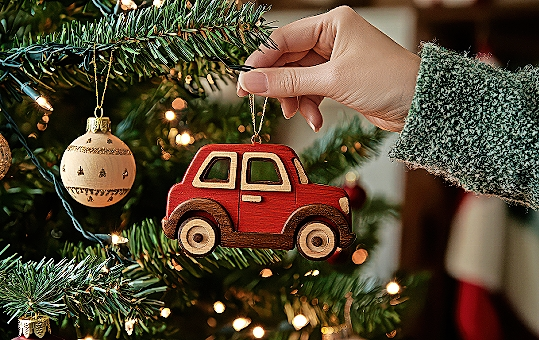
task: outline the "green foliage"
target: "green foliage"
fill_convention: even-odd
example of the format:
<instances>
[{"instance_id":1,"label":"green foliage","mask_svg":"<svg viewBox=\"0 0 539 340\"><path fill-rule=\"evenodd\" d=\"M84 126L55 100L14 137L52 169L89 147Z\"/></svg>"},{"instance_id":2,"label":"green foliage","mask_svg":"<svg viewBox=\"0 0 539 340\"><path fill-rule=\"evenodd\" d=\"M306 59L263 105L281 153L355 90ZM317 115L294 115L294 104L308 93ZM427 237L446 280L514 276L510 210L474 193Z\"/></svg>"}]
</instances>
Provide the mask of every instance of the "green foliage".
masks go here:
<instances>
[{"instance_id":1,"label":"green foliage","mask_svg":"<svg viewBox=\"0 0 539 340\"><path fill-rule=\"evenodd\" d=\"M134 280L149 276L157 278L169 287L180 285L178 289L185 295L181 298L185 306L189 306L192 300L197 297L196 288L196 280L215 273L220 270L245 269L252 265L262 266L280 262L285 252L266 249L253 249L225 248L218 246L213 253L203 258L193 258L184 254L176 240L171 240L166 237L157 223L153 220L148 219L134 225L125 231L122 236L129 238L129 247L137 263L130 266L125 270L124 275ZM106 257L105 250L96 246L84 248L82 244L76 245L67 242L62 252L62 256L80 259L90 256Z\"/></svg>"},{"instance_id":2,"label":"green foliage","mask_svg":"<svg viewBox=\"0 0 539 340\"><path fill-rule=\"evenodd\" d=\"M138 318L142 320L151 316L163 304L159 301L149 298L151 294L164 290L164 287L150 287L157 281L153 279L141 279L134 281L123 278L122 273L123 266L119 265L113 267L109 270L104 270L106 262L95 257L87 257L78 263L73 260L64 259L56 263L52 259L36 262L32 261L24 263L12 256L0 262L0 299L2 306L11 318L26 316L45 315L55 320L65 315L75 319L75 324L81 315L95 320L100 323L104 323L109 319L109 315L119 314L131 319Z\"/></svg>"},{"instance_id":3,"label":"green foliage","mask_svg":"<svg viewBox=\"0 0 539 340\"><path fill-rule=\"evenodd\" d=\"M268 6L256 6L250 2L240 6L226 0L199 0L192 4L187 0L169 0L159 7L153 6L116 15L107 15L94 22L67 21L57 30L45 35L32 36L29 24L24 30L28 35L24 34L22 40L17 39L12 47L4 50L0 65L12 68L12 72L22 71L26 76L51 89L59 81L71 86L79 85L91 88L91 65L94 49L98 52L97 67L101 74L106 68L110 53L114 54L115 60L112 67L112 77L117 82L131 83L151 76L167 74L178 64L176 78L183 82L197 84L197 89L202 89L199 78L213 74L220 77L230 72L223 63L238 64L250 53L263 44L274 47L269 39L270 27L264 24L263 14L268 10ZM51 78L47 85L39 79Z\"/></svg>"},{"instance_id":4,"label":"green foliage","mask_svg":"<svg viewBox=\"0 0 539 340\"><path fill-rule=\"evenodd\" d=\"M304 151L301 155L302 162L310 178L313 182L326 184L331 183L342 175L352 167L359 166L363 164L369 159L377 155L385 137L389 133L374 126L364 127L359 117L355 115L353 118L331 128L319 139L310 147Z\"/></svg>"}]
</instances>

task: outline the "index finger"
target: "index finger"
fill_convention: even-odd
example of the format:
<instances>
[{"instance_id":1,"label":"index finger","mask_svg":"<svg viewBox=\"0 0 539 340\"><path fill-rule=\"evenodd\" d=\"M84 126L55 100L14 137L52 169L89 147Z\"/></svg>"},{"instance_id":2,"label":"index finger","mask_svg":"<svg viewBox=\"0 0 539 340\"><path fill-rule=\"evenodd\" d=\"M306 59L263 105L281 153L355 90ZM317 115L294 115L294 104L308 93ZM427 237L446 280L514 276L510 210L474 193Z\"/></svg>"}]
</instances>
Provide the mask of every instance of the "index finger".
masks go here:
<instances>
[{"instance_id":1,"label":"index finger","mask_svg":"<svg viewBox=\"0 0 539 340\"><path fill-rule=\"evenodd\" d=\"M272 33L270 37L277 45L279 49L273 49L263 46L259 50L254 52L246 59L245 64L251 66L258 68L263 67L271 67L283 54L291 52L300 52L307 51L315 47L324 28L325 14L304 18L279 28Z\"/></svg>"}]
</instances>

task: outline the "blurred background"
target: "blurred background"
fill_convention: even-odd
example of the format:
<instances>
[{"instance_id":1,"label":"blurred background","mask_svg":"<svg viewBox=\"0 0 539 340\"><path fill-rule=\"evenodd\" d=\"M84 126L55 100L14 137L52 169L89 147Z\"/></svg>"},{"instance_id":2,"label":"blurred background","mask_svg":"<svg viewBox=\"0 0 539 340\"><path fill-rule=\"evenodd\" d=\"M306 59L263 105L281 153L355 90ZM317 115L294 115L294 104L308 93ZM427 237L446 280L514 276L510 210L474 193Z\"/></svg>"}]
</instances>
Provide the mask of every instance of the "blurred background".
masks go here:
<instances>
[{"instance_id":1,"label":"blurred background","mask_svg":"<svg viewBox=\"0 0 539 340\"><path fill-rule=\"evenodd\" d=\"M509 206L495 198L479 197L452 186L422 170L408 171L400 164L391 163L386 154L397 136L387 139L382 156L362 169L360 176L362 185L370 192L382 194L402 206L402 218L400 222L387 222L380 231L381 244L370 264L370 270L379 277L387 279L396 271L411 272L427 269L432 275L424 310L410 318L414 319L406 333L415 339L539 339L539 271L535 260L539 258L539 223L536 212ZM539 65L539 0L352 0L348 1L328 0L271 0L272 10L266 17L280 26L304 17L321 13L340 5L349 5L380 30L411 51L418 52L421 42L429 41L514 71L527 65ZM300 152L317 137L298 114L289 121L279 125L277 141L290 145ZM357 113L326 98L322 105L324 124L321 134L332 125Z\"/></svg>"}]
</instances>

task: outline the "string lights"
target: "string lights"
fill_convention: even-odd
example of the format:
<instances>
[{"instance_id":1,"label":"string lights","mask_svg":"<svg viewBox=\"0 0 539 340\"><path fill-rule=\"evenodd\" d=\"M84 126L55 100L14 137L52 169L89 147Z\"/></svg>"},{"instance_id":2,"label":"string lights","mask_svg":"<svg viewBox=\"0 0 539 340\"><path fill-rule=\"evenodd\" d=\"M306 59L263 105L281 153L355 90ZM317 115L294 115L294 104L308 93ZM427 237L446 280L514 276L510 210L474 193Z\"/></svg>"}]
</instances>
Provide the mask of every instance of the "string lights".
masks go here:
<instances>
[{"instance_id":1,"label":"string lights","mask_svg":"<svg viewBox=\"0 0 539 340\"><path fill-rule=\"evenodd\" d=\"M167 307L163 307L165 308L162 308L160 314L163 318L167 318L169 317L171 313L171 309Z\"/></svg>"},{"instance_id":2,"label":"string lights","mask_svg":"<svg viewBox=\"0 0 539 340\"><path fill-rule=\"evenodd\" d=\"M265 336L265 331L261 326L257 326L253 328L252 333L255 338L259 339Z\"/></svg>"},{"instance_id":3,"label":"string lights","mask_svg":"<svg viewBox=\"0 0 539 340\"><path fill-rule=\"evenodd\" d=\"M175 120L176 119L176 115L174 111L170 110L166 111L164 115L166 120L171 121Z\"/></svg>"},{"instance_id":4,"label":"string lights","mask_svg":"<svg viewBox=\"0 0 539 340\"><path fill-rule=\"evenodd\" d=\"M226 307L221 301L216 301L213 306L215 312L219 314L223 313L225 311Z\"/></svg>"},{"instance_id":5,"label":"string lights","mask_svg":"<svg viewBox=\"0 0 539 340\"><path fill-rule=\"evenodd\" d=\"M263 278L267 278L272 276L273 274L273 273L270 268L265 268L261 270L260 275Z\"/></svg>"},{"instance_id":6,"label":"string lights","mask_svg":"<svg viewBox=\"0 0 539 340\"><path fill-rule=\"evenodd\" d=\"M22 82L11 73L9 73L11 77L15 80L20 87L21 91L31 98L34 101L42 108L49 111L53 111L53 107L43 95L33 88L31 87L30 82L26 82L24 83Z\"/></svg>"},{"instance_id":7,"label":"string lights","mask_svg":"<svg viewBox=\"0 0 539 340\"><path fill-rule=\"evenodd\" d=\"M194 141L194 139L187 131L180 134L175 137L176 143L176 144L186 146L193 143Z\"/></svg>"},{"instance_id":8,"label":"string lights","mask_svg":"<svg viewBox=\"0 0 539 340\"><path fill-rule=\"evenodd\" d=\"M240 317L238 318L237 318L233 321L232 326L238 332L247 327L251 322L251 320L247 318Z\"/></svg>"},{"instance_id":9,"label":"string lights","mask_svg":"<svg viewBox=\"0 0 539 340\"><path fill-rule=\"evenodd\" d=\"M134 326L137 320L135 319L130 319L126 320L124 325L125 331L126 331L128 335L132 335L132 334L134 330Z\"/></svg>"},{"instance_id":10,"label":"string lights","mask_svg":"<svg viewBox=\"0 0 539 340\"><path fill-rule=\"evenodd\" d=\"M401 288L400 289L400 285L396 282L394 281L390 281L386 286L386 290L390 295L394 295L399 293Z\"/></svg>"},{"instance_id":11,"label":"string lights","mask_svg":"<svg viewBox=\"0 0 539 340\"><path fill-rule=\"evenodd\" d=\"M121 244L125 244L125 243L129 242L129 239L122 236L118 234L113 233L112 235L111 233L111 240L112 244L117 245Z\"/></svg>"},{"instance_id":12,"label":"string lights","mask_svg":"<svg viewBox=\"0 0 539 340\"><path fill-rule=\"evenodd\" d=\"M136 7L138 7L134 1L130 0L121 0L121 8L124 10L133 10L138 8Z\"/></svg>"},{"instance_id":13,"label":"string lights","mask_svg":"<svg viewBox=\"0 0 539 340\"><path fill-rule=\"evenodd\" d=\"M296 330L299 330L307 325L309 322L306 316L302 314L297 314L292 320L292 324Z\"/></svg>"}]
</instances>

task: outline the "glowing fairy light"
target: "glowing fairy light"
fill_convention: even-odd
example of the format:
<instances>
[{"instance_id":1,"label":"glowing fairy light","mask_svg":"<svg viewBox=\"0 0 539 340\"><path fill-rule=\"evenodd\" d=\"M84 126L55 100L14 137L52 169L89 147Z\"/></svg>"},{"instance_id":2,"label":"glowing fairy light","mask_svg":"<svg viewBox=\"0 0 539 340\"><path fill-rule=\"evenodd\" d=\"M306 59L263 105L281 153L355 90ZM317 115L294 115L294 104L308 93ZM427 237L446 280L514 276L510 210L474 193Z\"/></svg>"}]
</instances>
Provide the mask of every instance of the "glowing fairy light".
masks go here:
<instances>
[{"instance_id":1,"label":"glowing fairy light","mask_svg":"<svg viewBox=\"0 0 539 340\"><path fill-rule=\"evenodd\" d=\"M165 119L169 121L173 121L176 117L176 115L174 111L170 110L169 110L165 112Z\"/></svg>"},{"instance_id":2,"label":"glowing fairy light","mask_svg":"<svg viewBox=\"0 0 539 340\"><path fill-rule=\"evenodd\" d=\"M258 339L262 338L265 334L265 331L261 326L257 326L253 328L252 333L254 337Z\"/></svg>"},{"instance_id":3,"label":"glowing fairy light","mask_svg":"<svg viewBox=\"0 0 539 340\"><path fill-rule=\"evenodd\" d=\"M112 234L111 236L111 240L112 244L116 245L119 244L127 243L129 240L126 238L120 235L116 234Z\"/></svg>"},{"instance_id":4,"label":"glowing fairy light","mask_svg":"<svg viewBox=\"0 0 539 340\"><path fill-rule=\"evenodd\" d=\"M306 316L302 314L297 314L292 320L292 324L296 330L299 330L307 325L309 322Z\"/></svg>"},{"instance_id":5,"label":"glowing fairy light","mask_svg":"<svg viewBox=\"0 0 539 340\"><path fill-rule=\"evenodd\" d=\"M179 144L185 146L191 144L194 139L188 132L184 132L181 134L176 136L176 144Z\"/></svg>"},{"instance_id":6,"label":"glowing fairy light","mask_svg":"<svg viewBox=\"0 0 539 340\"><path fill-rule=\"evenodd\" d=\"M223 313L225 311L226 307L221 301L216 301L213 306L215 312L219 314Z\"/></svg>"},{"instance_id":7,"label":"glowing fairy light","mask_svg":"<svg viewBox=\"0 0 539 340\"><path fill-rule=\"evenodd\" d=\"M261 273L260 271L260 276L263 278L267 278L272 276L273 274L273 272L268 268L264 268L266 269L262 269Z\"/></svg>"},{"instance_id":8,"label":"glowing fairy light","mask_svg":"<svg viewBox=\"0 0 539 340\"><path fill-rule=\"evenodd\" d=\"M386 289L389 294L394 295L399 293L400 291L400 285L397 283L393 281L391 281L386 285Z\"/></svg>"},{"instance_id":9,"label":"glowing fairy light","mask_svg":"<svg viewBox=\"0 0 539 340\"><path fill-rule=\"evenodd\" d=\"M45 97L41 95L36 99L35 100L38 105L44 109L49 111L53 111L53 107L52 106Z\"/></svg>"},{"instance_id":10,"label":"glowing fairy light","mask_svg":"<svg viewBox=\"0 0 539 340\"><path fill-rule=\"evenodd\" d=\"M160 314L163 318L167 318L169 317L171 313L171 309L167 307L163 308L162 307Z\"/></svg>"},{"instance_id":11,"label":"glowing fairy light","mask_svg":"<svg viewBox=\"0 0 539 340\"><path fill-rule=\"evenodd\" d=\"M246 318L240 317L241 318L237 318L233 321L232 325L235 330L239 332L250 324L251 320Z\"/></svg>"}]
</instances>

